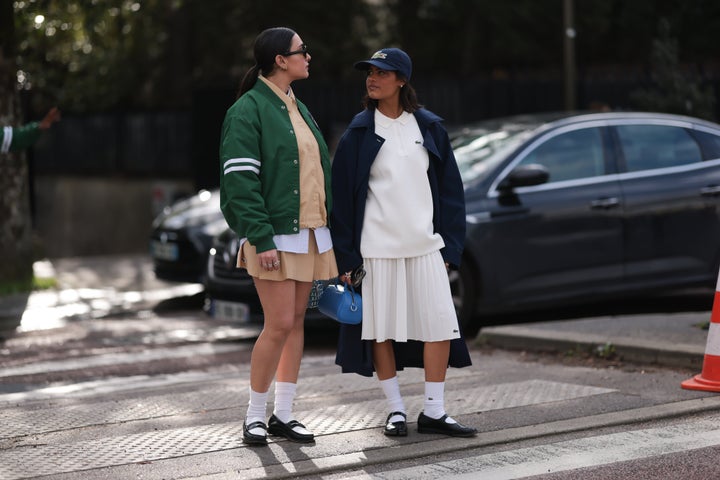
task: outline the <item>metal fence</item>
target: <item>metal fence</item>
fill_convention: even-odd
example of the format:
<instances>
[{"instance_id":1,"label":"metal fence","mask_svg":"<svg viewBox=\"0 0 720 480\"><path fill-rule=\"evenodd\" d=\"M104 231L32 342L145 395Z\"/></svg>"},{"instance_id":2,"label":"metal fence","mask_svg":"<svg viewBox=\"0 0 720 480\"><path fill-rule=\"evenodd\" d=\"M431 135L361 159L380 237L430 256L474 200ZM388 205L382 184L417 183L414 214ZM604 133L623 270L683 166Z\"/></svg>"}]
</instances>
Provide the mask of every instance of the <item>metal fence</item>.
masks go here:
<instances>
[{"instance_id":1,"label":"metal fence","mask_svg":"<svg viewBox=\"0 0 720 480\"><path fill-rule=\"evenodd\" d=\"M47 174L103 175L153 176L158 175L183 176L191 174L191 116L189 112L166 112L132 113L124 113L77 116L66 116L43 135L33 151L33 165L36 173Z\"/></svg>"},{"instance_id":2,"label":"metal fence","mask_svg":"<svg viewBox=\"0 0 720 480\"><path fill-rule=\"evenodd\" d=\"M193 179L198 187L216 186L219 178L218 149L221 125L225 111L235 98L235 91L227 89L196 91L193 96L193 106L189 111L167 112L128 112L80 116L66 116L39 141L32 156L33 168L37 174L114 175L137 177L181 177ZM414 84L421 102L446 120L448 126L514 114L563 110L563 88L561 80L554 78L514 78L499 79L483 78L419 79ZM325 135L331 150L347 124L360 109L360 102L364 92L364 84L361 78L351 82L309 81L294 84L295 93L309 108ZM588 78L578 82L578 109L587 109L598 103L613 109L628 109L630 92L642 85L642 80L637 78ZM712 81L716 99L720 100L720 78ZM716 115L720 119L720 104L716 102Z\"/></svg>"}]
</instances>

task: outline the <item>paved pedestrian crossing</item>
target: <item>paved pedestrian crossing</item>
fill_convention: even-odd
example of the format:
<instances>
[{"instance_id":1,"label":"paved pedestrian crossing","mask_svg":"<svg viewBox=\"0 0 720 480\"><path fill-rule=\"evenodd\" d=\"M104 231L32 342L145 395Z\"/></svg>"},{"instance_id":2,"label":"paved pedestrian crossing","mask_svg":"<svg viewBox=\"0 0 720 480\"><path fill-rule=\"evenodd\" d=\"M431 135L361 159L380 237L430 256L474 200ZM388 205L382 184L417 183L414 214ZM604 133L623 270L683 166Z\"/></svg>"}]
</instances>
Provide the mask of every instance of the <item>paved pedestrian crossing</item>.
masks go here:
<instances>
[{"instance_id":1,"label":"paved pedestrian crossing","mask_svg":"<svg viewBox=\"0 0 720 480\"><path fill-rule=\"evenodd\" d=\"M390 469L378 474L359 472L351 474L322 476L326 480L363 480L380 479L384 480L429 479L462 480L507 480L528 478L557 473L578 471L572 478L582 478L582 470L593 467L610 465L720 446L720 415L711 415L706 418L686 421L665 427L642 429L604 435L595 435L575 440L550 443L532 447L515 449L495 453L474 455L455 460L425 463L403 469ZM608 472L606 478L618 478ZM681 472L675 472L678 478L684 478Z\"/></svg>"}]
</instances>

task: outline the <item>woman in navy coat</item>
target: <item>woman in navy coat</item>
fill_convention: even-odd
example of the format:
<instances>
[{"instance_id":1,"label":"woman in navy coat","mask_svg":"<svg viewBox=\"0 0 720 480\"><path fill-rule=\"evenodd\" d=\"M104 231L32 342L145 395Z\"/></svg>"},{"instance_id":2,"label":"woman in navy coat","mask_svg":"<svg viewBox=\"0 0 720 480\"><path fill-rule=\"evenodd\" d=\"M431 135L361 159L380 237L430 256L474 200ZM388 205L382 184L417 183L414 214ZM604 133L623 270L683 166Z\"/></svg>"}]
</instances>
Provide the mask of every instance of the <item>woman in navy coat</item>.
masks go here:
<instances>
[{"instance_id":1,"label":"woman in navy coat","mask_svg":"<svg viewBox=\"0 0 720 480\"><path fill-rule=\"evenodd\" d=\"M363 321L359 326L341 326L336 362L344 371L371 377L375 371L385 394L390 412L383 432L388 436L407 436L406 413L396 373L406 367L425 368L425 406L418 418L418 431L422 433L440 433L452 436L473 436L477 430L461 424L448 416L444 409L444 385L447 366L464 367L471 364L466 344L461 336L446 273L459 265L465 237L465 212L463 187L448 136L440 117L421 107L409 82L412 66L409 56L398 48L385 48L375 53L369 60L356 63L354 67L367 72L365 109L354 118L339 142L332 166L333 209L331 215L331 233L341 281L358 282L357 273L363 271L367 273L362 283Z\"/></svg>"}]
</instances>

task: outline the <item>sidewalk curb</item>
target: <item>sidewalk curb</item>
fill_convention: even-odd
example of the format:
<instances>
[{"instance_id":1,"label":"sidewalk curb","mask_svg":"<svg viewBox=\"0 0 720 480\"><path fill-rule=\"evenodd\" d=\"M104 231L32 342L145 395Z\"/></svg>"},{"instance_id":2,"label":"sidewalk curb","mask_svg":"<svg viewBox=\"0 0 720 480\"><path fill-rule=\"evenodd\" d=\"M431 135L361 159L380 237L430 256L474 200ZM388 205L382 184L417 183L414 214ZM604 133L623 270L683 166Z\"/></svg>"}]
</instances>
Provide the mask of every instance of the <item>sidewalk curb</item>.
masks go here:
<instances>
[{"instance_id":1,"label":"sidewalk curb","mask_svg":"<svg viewBox=\"0 0 720 480\"><path fill-rule=\"evenodd\" d=\"M634 339L630 344L624 338L582 334L566 331L541 330L520 326L510 326L506 327L491 327L482 330L475 341L478 346L487 345L504 349L556 353L579 351L595 352L611 346L616 355L624 361L675 368L702 369L704 358L704 348L694 345L652 341L644 342L640 339Z\"/></svg>"},{"instance_id":2,"label":"sidewalk curb","mask_svg":"<svg viewBox=\"0 0 720 480\"><path fill-rule=\"evenodd\" d=\"M720 397L710 397L599 414L556 421L547 423L483 432L472 438L462 438L444 437L441 443L431 440L439 435L428 435L428 441L414 444L412 449L401 446L387 448L379 448L368 451L348 453L333 456L296 461L292 461L293 471L288 471L287 464L281 464L239 471L218 473L192 477L188 479L220 480L240 478L300 478L308 476L329 475L340 472L350 472L354 469L361 469L373 465L384 465L442 454L506 444L581 431L589 431L601 428L635 424L653 420L673 418L691 414L720 410Z\"/></svg>"}]
</instances>

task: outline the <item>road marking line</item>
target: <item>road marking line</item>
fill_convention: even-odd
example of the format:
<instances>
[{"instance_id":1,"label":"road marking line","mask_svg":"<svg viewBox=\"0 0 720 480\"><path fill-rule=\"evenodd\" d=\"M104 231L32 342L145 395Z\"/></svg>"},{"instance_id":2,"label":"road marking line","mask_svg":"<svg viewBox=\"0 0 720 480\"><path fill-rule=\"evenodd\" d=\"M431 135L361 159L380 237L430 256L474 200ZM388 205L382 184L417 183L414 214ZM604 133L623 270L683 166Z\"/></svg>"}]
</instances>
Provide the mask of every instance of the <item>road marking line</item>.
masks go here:
<instances>
[{"instance_id":1,"label":"road marking line","mask_svg":"<svg viewBox=\"0 0 720 480\"><path fill-rule=\"evenodd\" d=\"M427 477L461 480L473 480L479 478L487 480L509 480L611 464L700 449L720 445L720 415L666 427L631 431L560 442L448 461L383 472L382 479L387 480ZM372 475L349 478L376 478Z\"/></svg>"}]
</instances>

